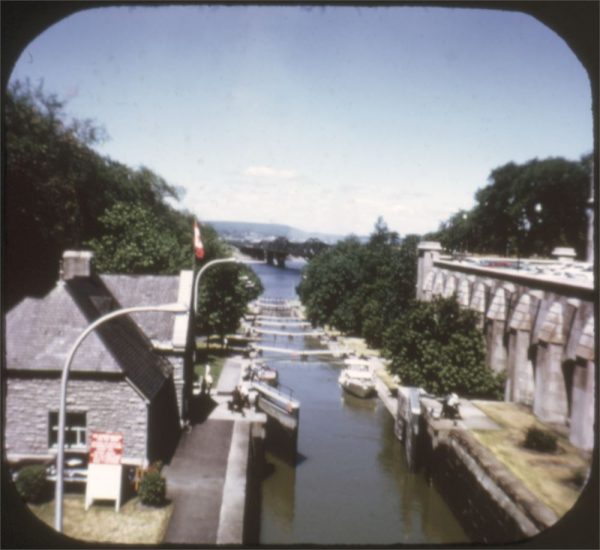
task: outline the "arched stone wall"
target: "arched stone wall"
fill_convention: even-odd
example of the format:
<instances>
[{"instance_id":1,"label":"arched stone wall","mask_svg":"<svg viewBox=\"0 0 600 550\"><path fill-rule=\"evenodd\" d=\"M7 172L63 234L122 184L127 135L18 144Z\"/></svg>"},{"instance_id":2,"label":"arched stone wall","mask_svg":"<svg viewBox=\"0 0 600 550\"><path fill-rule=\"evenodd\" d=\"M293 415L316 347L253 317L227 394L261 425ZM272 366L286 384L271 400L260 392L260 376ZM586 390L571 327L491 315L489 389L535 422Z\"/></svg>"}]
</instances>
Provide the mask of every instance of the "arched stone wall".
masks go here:
<instances>
[{"instance_id":1,"label":"arched stone wall","mask_svg":"<svg viewBox=\"0 0 600 550\"><path fill-rule=\"evenodd\" d=\"M505 399L528 405L541 420L569 426L571 441L580 448L590 449L594 446L595 382L594 297L592 288L558 280L540 280L525 272L508 274L500 270L473 266L465 263L447 261L440 258L439 251L429 251L429 269L419 260L419 278L423 286L417 289L417 296L428 300L435 296L449 296L456 293L460 306L478 311L486 345L488 367L497 372L506 371Z\"/></svg>"}]
</instances>

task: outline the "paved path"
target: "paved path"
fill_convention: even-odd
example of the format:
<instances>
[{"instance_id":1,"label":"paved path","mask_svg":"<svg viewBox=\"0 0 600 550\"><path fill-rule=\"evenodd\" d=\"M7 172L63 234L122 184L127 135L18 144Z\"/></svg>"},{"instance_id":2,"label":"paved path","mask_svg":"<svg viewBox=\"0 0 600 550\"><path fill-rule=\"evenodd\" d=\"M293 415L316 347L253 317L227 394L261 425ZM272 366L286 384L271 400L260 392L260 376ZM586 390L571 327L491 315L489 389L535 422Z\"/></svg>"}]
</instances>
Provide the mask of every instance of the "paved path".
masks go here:
<instances>
[{"instance_id":1,"label":"paved path","mask_svg":"<svg viewBox=\"0 0 600 550\"><path fill-rule=\"evenodd\" d=\"M167 497L174 502L174 510L163 543L170 544L214 545L219 544L242 544L243 538L248 450L251 422L266 423L266 415L246 409L243 413L230 411L228 405L233 390L239 381L243 357L232 357L225 362L216 389L211 397L215 404L207 419L200 424L193 425L190 432L183 433L171 463L163 469L163 473L167 481Z\"/></svg>"},{"instance_id":2,"label":"paved path","mask_svg":"<svg viewBox=\"0 0 600 550\"><path fill-rule=\"evenodd\" d=\"M241 366L243 359L240 355L235 357L227 358L224 364L217 384L216 391L217 395L231 395L240 380Z\"/></svg>"},{"instance_id":3,"label":"paved path","mask_svg":"<svg viewBox=\"0 0 600 550\"><path fill-rule=\"evenodd\" d=\"M202 424L195 425L190 433L184 433L170 465L165 467L163 472L167 480L167 497L174 501L174 510L164 539L164 543L181 544L216 544L219 525L220 513L234 423L230 421L208 419Z\"/></svg>"}]
</instances>

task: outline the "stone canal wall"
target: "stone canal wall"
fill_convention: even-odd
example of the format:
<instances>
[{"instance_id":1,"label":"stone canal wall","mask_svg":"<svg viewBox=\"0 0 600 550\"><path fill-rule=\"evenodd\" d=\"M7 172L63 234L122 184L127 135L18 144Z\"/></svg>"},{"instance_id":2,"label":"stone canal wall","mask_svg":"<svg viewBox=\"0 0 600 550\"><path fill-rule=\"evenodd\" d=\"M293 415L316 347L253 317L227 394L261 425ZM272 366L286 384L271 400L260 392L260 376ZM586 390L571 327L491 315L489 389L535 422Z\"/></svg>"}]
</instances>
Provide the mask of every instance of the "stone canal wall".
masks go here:
<instances>
[{"instance_id":1,"label":"stone canal wall","mask_svg":"<svg viewBox=\"0 0 600 550\"><path fill-rule=\"evenodd\" d=\"M438 490L450 504L456 516L472 540L480 542L499 544L519 541L533 536L554 524L558 519L554 512L539 502L522 483L518 480L484 447L478 443L468 431L460 430L451 430L442 437L434 436L428 430L425 440L422 458L429 476Z\"/></svg>"},{"instance_id":2,"label":"stone canal wall","mask_svg":"<svg viewBox=\"0 0 600 550\"><path fill-rule=\"evenodd\" d=\"M223 493L216 544L257 544L259 540L260 502L260 483L264 461L264 423L257 422L235 421L234 426Z\"/></svg>"},{"instance_id":3,"label":"stone canal wall","mask_svg":"<svg viewBox=\"0 0 600 550\"><path fill-rule=\"evenodd\" d=\"M473 541L498 544L517 541L532 537L555 523L558 519L555 513L543 504L485 447L476 440L469 429L498 429L497 425L466 400L461 400L461 419L456 421L440 417L441 403L437 400L421 395L418 388L399 387L398 392L398 407L395 422L395 433L403 443L408 464L413 471L423 469L452 509L465 531Z\"/></svg>"},{"instance_id":4,"label":"stone canal wall","mask_svg":"<svg viewBox=\"0 0 600 550\"><path fill-rule=\"evenodd\" d=\"M424 242L419 245L418 273L416 295L417 299L427 301L437 296L448 297L456 294L460 306L479 312L487 353L486 361L491 370L506 373L505 400L524 404L532 407L534 413L540 420L568 427L570 443L581 449L590 450L594 447L595 393L596 366L595 349L594 307L596 298L593 281L577 273L575 264L536 261L529 271L487 267L464 261L448 261L442 258L440 243Z\"/></svg>"}]
</instances>

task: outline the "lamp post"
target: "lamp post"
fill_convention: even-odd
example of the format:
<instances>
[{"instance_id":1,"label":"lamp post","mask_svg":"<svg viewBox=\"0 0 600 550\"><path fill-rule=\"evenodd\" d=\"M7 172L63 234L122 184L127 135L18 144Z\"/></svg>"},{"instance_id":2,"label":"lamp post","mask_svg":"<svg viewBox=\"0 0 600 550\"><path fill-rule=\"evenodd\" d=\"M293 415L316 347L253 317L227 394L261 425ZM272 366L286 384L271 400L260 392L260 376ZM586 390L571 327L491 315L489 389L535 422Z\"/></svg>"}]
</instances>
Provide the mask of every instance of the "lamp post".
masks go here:
<instances>
[{"instance_id":1,"label":"lamp post","mask_svg":"<svg viewBox=\"0 0 600 550\"><path fill-rule=\"evenodd\" d=\"M263 263L262 261L254 260L247 260L231 257L227 258L224 258L212 260L206 263L198 272L195 276L194 284L193 303L193 309L194 315L197 315L197 302L199 283L201 277L204 272L210 267L214 265L225 263L248 264L252 264Z\"/></svg>"},{"instance_id":2,"label":"lamp post","mask_svg":"<svg viewBox=\"0 0 600 550\"><path fill-rule=\"evenodd\" d=\"M65 427L66 423L66 398L69 370L76 351L86 337L100 325L114 318L132 313L149 312L188 313L188 306L178 303L172 303L154 306L141 306L125 308L113 311L97 319L84 330L77 339L70 350L63 368L61 382L57 452L55 496L55 530L62 533L63 527L64 462Z\"/></svg>"}]
</instances>

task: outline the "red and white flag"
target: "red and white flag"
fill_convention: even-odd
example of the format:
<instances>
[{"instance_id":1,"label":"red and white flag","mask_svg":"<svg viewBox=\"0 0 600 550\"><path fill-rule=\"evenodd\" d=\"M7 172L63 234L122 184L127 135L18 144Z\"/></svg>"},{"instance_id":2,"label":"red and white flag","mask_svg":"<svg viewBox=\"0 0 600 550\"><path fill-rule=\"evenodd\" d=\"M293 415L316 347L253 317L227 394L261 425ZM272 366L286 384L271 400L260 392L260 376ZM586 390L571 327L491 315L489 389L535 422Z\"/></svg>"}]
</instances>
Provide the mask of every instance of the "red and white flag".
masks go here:
<instances>
[{"instance_id":1,"label":"red and white flag","mask_svg":"<svg viewBox=\"0 0 600 550\"><path fill-rule=\"evenodd\" d=\"M204 247L201 238L200 228L198 222L194 219L194 247L195 257L199 260L203 259L204 255Z\"/></svg>"}]
</instances>

